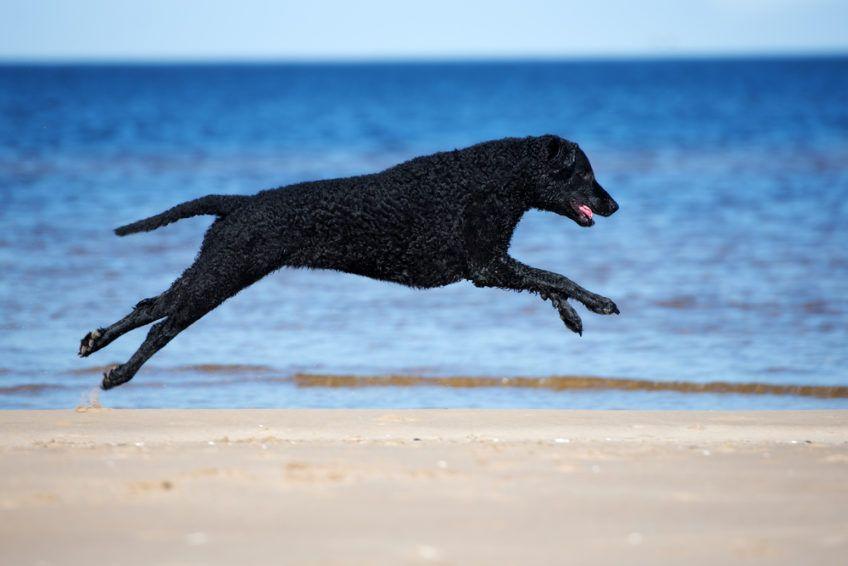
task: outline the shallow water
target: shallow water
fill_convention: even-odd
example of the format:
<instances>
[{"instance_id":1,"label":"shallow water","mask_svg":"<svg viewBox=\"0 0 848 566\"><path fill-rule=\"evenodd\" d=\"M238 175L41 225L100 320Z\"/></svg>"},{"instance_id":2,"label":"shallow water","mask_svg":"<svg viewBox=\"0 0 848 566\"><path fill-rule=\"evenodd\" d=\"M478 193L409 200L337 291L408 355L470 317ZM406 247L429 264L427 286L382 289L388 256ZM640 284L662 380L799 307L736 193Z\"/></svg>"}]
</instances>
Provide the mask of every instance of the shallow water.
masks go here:
<instances>
[{"instance_id":1,"label":"shallow water","mask_svg":"<svg viewBox=\"0 0 848 566\"><path fill-rule=\"evenodd\" d=\"M334 272L282 270L248 289L188 329L149 362L130 385L100 395L105 406L411 406L662 408L773 408L848 407L844 397L641 390L423 386L306 387L291 378L296 374L521 377L577 375L694 383L764 383L794 386L848 386L848 204L848 106L848 58L742 61L321 65L0 67L0 407L73 407L100 377L92 367L126 359L144 338L140 329L84 361L75 357L78 341L87 330L116 320L140 299L160 293L192 261L209 218L190 219L149 234L117 239L110 229L206 193L249 193L290 182L376 171L413 156L493 138L554 132L579 142L592 161L600 181L621 204L621 211L587 231L553 214L530 212L518 228L511 252L523 262L561 272L618 303L621 317L600 317L579 308L586 328L582 339L566 331L551 306L532 296L459 284L423 292Z\"/></svg>"}]
</instances>

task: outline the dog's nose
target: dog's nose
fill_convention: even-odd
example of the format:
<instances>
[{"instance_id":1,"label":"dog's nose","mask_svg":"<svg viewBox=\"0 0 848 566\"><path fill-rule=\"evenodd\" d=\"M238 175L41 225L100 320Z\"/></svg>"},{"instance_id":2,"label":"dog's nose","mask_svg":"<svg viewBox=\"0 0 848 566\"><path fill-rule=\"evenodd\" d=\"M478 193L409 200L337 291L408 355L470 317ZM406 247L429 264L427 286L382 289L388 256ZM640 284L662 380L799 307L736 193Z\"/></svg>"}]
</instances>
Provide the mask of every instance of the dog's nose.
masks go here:
<instances>
[{"instance_id":1,"label":"dog's nose","mask_svg":"<svg viewBox=\"0 0 848 566\"><path fill-rule=\"evenodd\" d=\"M608 206L608 214L612 214L616 212L619 208L619 206L617 202L613 200L610 200Z\"/></svg>"}]
</instances>

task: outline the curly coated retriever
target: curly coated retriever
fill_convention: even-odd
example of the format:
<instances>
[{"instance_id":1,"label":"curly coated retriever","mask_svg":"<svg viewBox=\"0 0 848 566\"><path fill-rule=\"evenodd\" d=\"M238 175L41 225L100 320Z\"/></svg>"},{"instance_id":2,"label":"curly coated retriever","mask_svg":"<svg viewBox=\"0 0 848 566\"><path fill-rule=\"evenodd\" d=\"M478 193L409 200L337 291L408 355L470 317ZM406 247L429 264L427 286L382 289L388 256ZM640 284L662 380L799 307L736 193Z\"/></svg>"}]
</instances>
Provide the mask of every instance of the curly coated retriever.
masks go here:
<instances>
[{"instance_id":1,"label":"curly coated retriever","mask_svg":"<svg viewBox=\"0 0 848 566\"><path fill-rule=\"evenodd\" d=\"M140 301L128 315L112 325L89 332L81 341L79 356L89 356L129 331L155 321L142 345L126 363L108 368L101 384L106 390L129 381L149 358L182 331L230 297L282 266L332 269L420 288L439 287L466 279L478 286L534 292L551 301L568 329L582 334L582 321L566 299L575 299L597 314L619 314L612 300L587 291L564 276L524 265L507 255L511 237L522 215L532 207L565 215L582 227L592 226L594 214L610 216L619 206L596 181L588 159L576 144L550 134L539 137L503 139L413 159L376 174L296 184L247 196L210 195L186 202L155 216L115 229L119 236L152 230L184 218L200 215L218 216L207 232L196 260L162 295Z\"/></svg>"}]
</instances>

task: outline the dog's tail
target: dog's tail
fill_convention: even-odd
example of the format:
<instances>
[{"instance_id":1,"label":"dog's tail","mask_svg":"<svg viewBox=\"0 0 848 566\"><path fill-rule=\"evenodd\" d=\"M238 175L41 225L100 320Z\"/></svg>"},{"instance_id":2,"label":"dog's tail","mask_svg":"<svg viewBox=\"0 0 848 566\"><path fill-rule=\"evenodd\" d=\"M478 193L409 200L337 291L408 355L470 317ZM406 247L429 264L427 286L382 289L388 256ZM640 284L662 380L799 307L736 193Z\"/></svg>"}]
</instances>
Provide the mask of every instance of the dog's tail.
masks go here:
<instances>
[{"instance_id":1,"label":"dog's tail","mask_svg":"<svg viewBox=\"0 0 848 566\"><path fill-rule=\"evenodd\" d=\"M161 213L120 227L115 229L115 233L120 236L146 231L151 231L184 218L202 215L210 215L225 216L241 206L251 197L234 195L209 195L183 203Z\"/></svg>"}]
</instances>

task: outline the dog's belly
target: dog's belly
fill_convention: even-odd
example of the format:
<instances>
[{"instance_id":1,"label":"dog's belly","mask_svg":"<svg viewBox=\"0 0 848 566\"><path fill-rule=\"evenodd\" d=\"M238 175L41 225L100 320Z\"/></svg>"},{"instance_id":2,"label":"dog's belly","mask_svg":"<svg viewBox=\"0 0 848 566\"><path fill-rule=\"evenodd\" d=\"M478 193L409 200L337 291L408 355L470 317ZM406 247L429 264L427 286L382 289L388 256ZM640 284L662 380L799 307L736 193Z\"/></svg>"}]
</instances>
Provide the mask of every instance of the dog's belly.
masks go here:
<instances>
[{"instance_id":1,"label":"dog's belly","mask_svg":"<svg viewBox=\"0 0 848 566\"><path fill-rule=\"evenodd\" d=\"M395 266L390 269L385 269L382 265L368 264L363 264L347 266L343 271L379 280L392 282L418 288L432 288L439 287L454 283L462 279L462 272L445 262L435 262L424 265Z\"/></svg>"},{"instance_id":2,"label":"dog's belly","mask_svg":"<svg viewBox=\"0 0 848 566\"><path fill-rule=\"evenodd\" d=\"M414 287L424 288L441 287L458 281L464 277L466 263L463 255L450 245L428 246L426 250L414 241L406 245L388 249L376 247L363 250L359 253L345 255L339 265L332 267L345 272L361 275L375 279L389 281Z\"/></svg>"},{"instance_id":3,"label":"dog's belly","mask_svg":"<svg viewBox=\"0 0 848 566\"><path fill-rule=\"evenodd\" d=\"M462 249L453 240L443 237L408 237L395 232L376 232L338 234L330 241L322 239L296 251L297 258L291 264L324 269L331 269L420 288L438 287L459 281L465 276L467 262Z\"/></svg>"}]
</instances>

